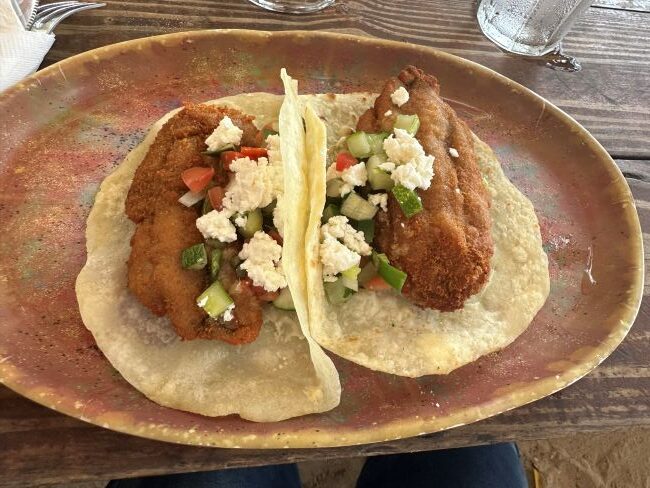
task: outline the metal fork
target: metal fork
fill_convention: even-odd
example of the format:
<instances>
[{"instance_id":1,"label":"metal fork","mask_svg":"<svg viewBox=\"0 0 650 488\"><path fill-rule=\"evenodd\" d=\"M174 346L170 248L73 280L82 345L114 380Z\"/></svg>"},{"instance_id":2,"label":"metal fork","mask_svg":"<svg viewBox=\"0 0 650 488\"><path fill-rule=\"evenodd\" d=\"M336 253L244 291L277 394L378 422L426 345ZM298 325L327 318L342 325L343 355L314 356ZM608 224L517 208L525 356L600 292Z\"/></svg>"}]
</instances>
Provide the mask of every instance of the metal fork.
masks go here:
<instances>
[{"instance_id":1,"label":"metal fork","mask_svg":"<svg viewBox=\"0 0 650 488\"><path fill-rule=\"evenodd\" d=\"M105 6L105 3L87 3L75 1L60 1L37 6L35 10L36 14L31 22L27 27L28 30L33 31L51 33L54 28L63 20L71 15L81 11Z\"/></svg>"}]
</instances>

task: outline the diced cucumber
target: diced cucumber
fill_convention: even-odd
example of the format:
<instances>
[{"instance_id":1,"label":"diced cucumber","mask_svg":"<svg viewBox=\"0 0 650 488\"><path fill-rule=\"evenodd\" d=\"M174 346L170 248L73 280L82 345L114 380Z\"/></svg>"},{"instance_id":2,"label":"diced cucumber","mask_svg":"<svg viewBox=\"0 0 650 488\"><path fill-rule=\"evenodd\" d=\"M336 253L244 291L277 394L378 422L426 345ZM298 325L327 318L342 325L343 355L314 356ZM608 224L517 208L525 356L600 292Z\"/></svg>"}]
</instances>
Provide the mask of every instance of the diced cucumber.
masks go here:
<instances>
[{"instance_id":1,"label":"diced cucumber","mask_svg":"<svg viewBox=\"0 0 650 488\"><path fill-rule=\"evenodd\" d=\"M407 278L407 274L391 265L387 261L379 259L378 274L392 287L398 291L401 292L403 286Z\"/></svg>"},{"instance_id":2,"label":"diced cucumber","mask_svg":"<svg viewBox=\"0 0 650 488\"><path fill-rule=\"evenodd\" d=\"M417 114L411 115L407 115L401 114L396 117L396 119L392 130L398 129L402 129L406 131L410 134L414 136L417 132L419 128L420 124L419 118Z\"/></svg>"},{"instance_id":3,"label":"diced cucumber","mask_svg":"<svg viewBox=\"0 0 650 488\"><path fill-rule=\"evenodd\" d=\"M214 281L197 299L197 305L205 310L205 311L211 318L216 318L222 314L234 302L228 294L219 281Z\"/></svg>"},{"instance_id":4,"label":"diced cucumber","mask_svg":"<svg viewBox=\"0 0 650 488\"><path fill-rule=\"evenodd\" d=\"M222 147L216 150L210 151L209 150L203 151L203 154L210 156L217 157L223 152L231 150L234 150L234 145L230 144L227 145Z\"/></svg>"},{"instance_id":5,"label":"diced cucumber","mask_svg":"<svg viewBox=\"0 0 650 488\"><path fill-rule=\"evenodd\" d=\"M275 208L277 204L277 200L275 200L268 205L262 208L261 210L264 216L272 216Z\"/></svg>"},{"instance_id":6,"label":"diced cucumber","mask_svg":"<svg viewBox=\"0 0 650 488\"><path fill-rule=\"evenodd\" d=\"M387 159L385 156L377 155L373 155L366 163L369 184L373 190L389 190L393 188L394 182L388 173L380 168L379 165L385 163Z\"/></svg>"},{"instance_id":7,"label":"diced cucumber","mask_svg":"<svg viewBox=\"0 0 650 488\"><path fill-rule=\"evenodd\" d=\"M362 197L352 191L344 200L341 206L341 214L355 220L368 220L373 218L377 212L377 208Z\"/></svg>"},{"instance_id":8,"label":"diced cucumber","mask_svg":"<svg viewBox=\"0 0 650 488\"><path fill-rule=\"evenodd\" d=\"M375 230L375 224L374 220L361 220L356 222L355 228L363 232L365 241L369 244L371 244L374 238Z\"/></svg>"},{"instance_id":9,"label":"diced cucumber","mask_svg":"<svg viewBox=\"0 0 650 488\"><path fill-rule=\"evenodd\" d=\"M335 305L343 303L351 296L354 292L347 288L346 287L341 277L333 282L324 282L324 288L328 299L331 304Z\"/></svg>"},{"instance_id":10,"label":"diced cucumber","mask_svg":"<svg viewBox=\"0 0 650 488\"><path fill-rule=\"evenodd\" d=\"M272 302L275 307L279 309L286 310L295 310L295 308L291 294L288 287L281 290L280 295Z\"/></svg>"},{"instance_id":11,"label":"diced cucumber","mask_svg":"<svg viewBox=\"0 0 650 488\"><path fill-rule=\"evenodd\" d=\"M358 277L358 282L363 286L369 281L377 275L377 269L372 262L368 262L362 269Z\"/></svg>"},{"instance_id":12,"label":"diced cucumber","mask_svg":"<svg viewBox=\"0 0 650 488\"><path fill-rule=\"evenodd\" d=\"M382 132L380 133L375 133L367 134L369 141L372 155L384 155L385 153L383 147L383 142L390 134L386 132Z\"/></svg>"},{"instance_id":13,"label":"diced cucumber","mask_svg":"<svg viewBox=\"0 0 650 488\"><path fill-rule=\"evenodd\" d=\"M401 185L397 185L391 189L392 192L400 206L402 211L407 218L409 218L423 210L422 201L415 191L409 189Z\"/></svg>"},{"instance_id":14,"label":"diced cucumber","mask_svg":"<svg viewBox=\"0 0 650 488\"><path fill-rule=\"evenodd\" d=\"M345 287L356 292L358 289L358 282L357 278L361 270L360 267L355 265L342 272L341 273L341 279Z\"/></svg>"},{"instance_id":15,"label":"diced cucumber","mask_svg":"<svg viewBox=\"0 0 650 488\"><path fill-rule=\"evenodd\" d=\"M349 151L354 157L359 158L365 158L371 155L372 151L370 143L370 140L365 132L361 131L354 133L347 137L346 142Z\"/></svg>"},{"instance_id":16,"label":"diced cucumber","mask_svg":"<svg viewBox=\"0 0 650 488\"><path fill-rule=\"evenodd\" d=\"M322 215L322 223L326 223L328 222L330 218L335 216L340 215L340 208L338 205L332 204L328 204L325 208Z\"/></svg>"},{"instance_id":17,"label":"diced cucumber","mask_svg":"<svg viewBox=\"0 0 650 488\"><path fill-rule=\"evenodd\" d=\"M220 264L222 255L222 250L217 248L210 251L210 277L213 281L217 279L220 268Z\"/></svg>"},{"instance_id":18,"label":"diced cucumber","mask_svg":"<svg viewBox=\"0 0 650 488\"><path fill-rule=\"evenodd\" d=\"M247 220L245 226L242 228L240 228L240 232L244 237L249 238L253 237L256 232L262 230L263 220L262 213L260 209L255 209L257 210L250 211L246 213Z\"/></svg>"},{"instance_id":19,"label":"diced cucumber","mask_svg":"<svg viewBox=\"0 0 650 488\"><path fill-rule=\"evenodd\" d=\"M326 191L326 196L334 198L341 196L341 189L345 183L340 179L332 179L327 182Z\"/></svg>"},{"instance_id":20,"label":"diced cucumber","mask_svg":"<svg viewBox=\"0 0 650 488\"><path fill-rule=\"evenodd\" d=\"M204 268L208 261L205 245L201 243L189 247L183 250L181 256L181 266L186 269L199 270Z\"/></svg>"}]
</instances>

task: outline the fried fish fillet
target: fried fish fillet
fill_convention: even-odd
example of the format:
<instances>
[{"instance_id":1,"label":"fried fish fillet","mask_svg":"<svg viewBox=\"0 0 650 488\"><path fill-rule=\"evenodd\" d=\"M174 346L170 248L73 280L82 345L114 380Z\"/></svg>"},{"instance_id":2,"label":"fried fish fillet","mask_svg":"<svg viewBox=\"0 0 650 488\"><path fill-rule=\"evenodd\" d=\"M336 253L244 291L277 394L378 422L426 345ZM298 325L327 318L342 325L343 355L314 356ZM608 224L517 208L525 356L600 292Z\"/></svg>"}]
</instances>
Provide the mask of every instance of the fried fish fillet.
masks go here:
<instances>
[{"instance_id":1,"label":"fried fish fillet","mask_svg":"<svg viewBox=\"0 0 650 488\"><path fill-rule=\"evenodd\" d=\"M387 212L379 212L376 217L376 232L375 243L381 252L386 253L392 264L409 274L403 292L410 301L420 306L445 311L452 311L462 307L466 299L479 291L488 279L493 246L491 235L490 197L484 185L476 160L471 132L450 106L440 97L438 80L409 65L396 77L388 80L372 108L362 115L356 129L368 132L392 131L397 114L418 114L420 126L416 136L426 153L435 156L434 166L435 174L428 190L416 190L422 201L424 210L409 219L405 217L396 199L390 194ZM398 108L391 100L391 93L402 86L409 92L409 100ZM457 151L458 158L449 154L452 148Z\"/></svg>"},{"instance_id":2,"label":"fried fish fillet","mask_svg":"<svg viewBox=\"0 0 650 488\"><path fill-rule=\"evenodd\" d=\"M187 270L182 268L180 256L185 248L204 241L194 222L199 215L195 208L186 208L177 199L187 191L181 177L183 170L196 166L212 166L216 159L201 153L205 150L205 141L226 114L243 132L242 145L257 145L259 135L252 118L235 110L202 105L188 105L161 128L142 163L137 169L126 200L126 214L137 226L131 241L132 248L128 263L128 286L141 303L157 315L169 317L178 335L185 339L218 339L237 344L251 341L256 338L262 323L261 304L255 297L237 287L236 279L232 281L228 290L235 303L234 319L226 324L212 319L196 304L196 298L210 284L206 270ZM226 173L219 164L214 165L216 184L224 185L229 181Z\"/></svg>"}]
</instances>

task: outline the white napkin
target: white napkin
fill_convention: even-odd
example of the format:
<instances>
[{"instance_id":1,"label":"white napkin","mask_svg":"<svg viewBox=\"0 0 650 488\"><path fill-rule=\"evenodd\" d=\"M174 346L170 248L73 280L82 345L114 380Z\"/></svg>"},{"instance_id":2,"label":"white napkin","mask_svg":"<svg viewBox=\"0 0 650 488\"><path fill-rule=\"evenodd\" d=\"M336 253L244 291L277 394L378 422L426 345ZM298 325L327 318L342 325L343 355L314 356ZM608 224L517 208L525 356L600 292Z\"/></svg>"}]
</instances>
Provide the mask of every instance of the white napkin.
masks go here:
<instances>
[{"instance_id":1,"label":"white napkin","mask_svg":"<svg viewBox=\"0 0 650 488\"><path fill-rule=\"evenodd\" d=\"M51 47L54 41L54 35L41 32L35 32L25 31L10 5L9 0L0 0L0 92L37 70L45 55Z\"/></svg>"}]
</instances>

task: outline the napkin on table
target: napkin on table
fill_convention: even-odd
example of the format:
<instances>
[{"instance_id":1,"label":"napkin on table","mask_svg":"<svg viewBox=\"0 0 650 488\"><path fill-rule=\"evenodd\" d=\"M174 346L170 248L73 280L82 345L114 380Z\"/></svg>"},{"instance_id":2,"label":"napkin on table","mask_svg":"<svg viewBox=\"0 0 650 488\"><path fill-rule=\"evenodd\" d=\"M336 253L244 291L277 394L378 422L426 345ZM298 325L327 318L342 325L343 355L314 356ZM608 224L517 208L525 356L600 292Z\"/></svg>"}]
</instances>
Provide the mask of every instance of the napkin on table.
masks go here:
<instances>
[{"instance_id":1,"label":"napkin on table","mask_svg":"<svg viewBox=\"0 0 650 488\"><path fill-rule=\"evenodd\" d=\"M37 70L45 55L51 47L54 41L54 35L41 32L26 31L12 8L9 0L0 0L0 92Z\"/></svg>"}]
</instances>

